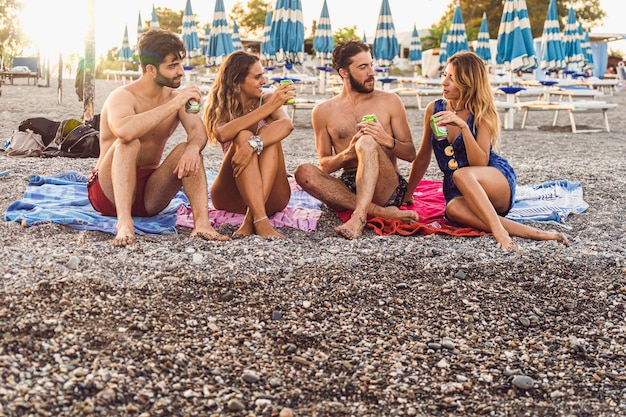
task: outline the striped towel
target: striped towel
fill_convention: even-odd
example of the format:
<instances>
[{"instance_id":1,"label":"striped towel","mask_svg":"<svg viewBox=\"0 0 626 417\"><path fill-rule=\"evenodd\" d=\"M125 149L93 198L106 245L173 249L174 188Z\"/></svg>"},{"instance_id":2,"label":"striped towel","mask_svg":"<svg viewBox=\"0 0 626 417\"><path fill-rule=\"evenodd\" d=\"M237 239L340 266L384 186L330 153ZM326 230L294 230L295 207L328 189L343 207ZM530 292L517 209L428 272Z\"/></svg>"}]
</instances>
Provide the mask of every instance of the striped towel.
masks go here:
<instances>
[{"instance_id":1,"label":"striped towel","mask_svg":"<svg viewBox=\"0 0 626 417\"><path fill-rule=\"evenodd\" d=\"M294 178L290 177L289 181L291 188L291 198L286 208L270 217L270 222L273 227L286 227L297 228L304 231L310 232L316 230L318 221L322 214L321 207L321 202L302 190L296 182ZM234 226L239 226L243 221L244 215L215 209L212 203L209 194L209 216L214 227L218 227L225 223ZM189 203L186 201L178 210L176 225L193 228L193 220ZM206 174L209 190L218 173L210 172Z\"/></svg>"}]
</instances>

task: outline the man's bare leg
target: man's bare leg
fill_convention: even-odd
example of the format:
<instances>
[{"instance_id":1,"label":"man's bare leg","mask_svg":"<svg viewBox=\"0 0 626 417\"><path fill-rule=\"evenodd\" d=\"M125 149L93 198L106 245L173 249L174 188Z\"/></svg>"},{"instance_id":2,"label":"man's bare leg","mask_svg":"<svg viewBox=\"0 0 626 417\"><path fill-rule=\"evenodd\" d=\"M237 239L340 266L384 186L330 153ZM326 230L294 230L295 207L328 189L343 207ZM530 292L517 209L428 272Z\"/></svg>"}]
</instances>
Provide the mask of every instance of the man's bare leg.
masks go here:
<instances>
[{"instance_id":1,"label":"man's bare leg","mask_svg":"<svg viewBox=\"0 0 626 417\"><path fill-rule=\"evenodd\" d=\"M113 191L114 199L117 215L116 236L112 242L113 246L122 247L136 243L136 236L134 230L134 223L131 212L137 180L136 175L136 161L138 153L140 149L140 142L137 140L125 143L118 140L108 152L112 152L110 169L109 173Z\"/></svg>"}]
</instances>

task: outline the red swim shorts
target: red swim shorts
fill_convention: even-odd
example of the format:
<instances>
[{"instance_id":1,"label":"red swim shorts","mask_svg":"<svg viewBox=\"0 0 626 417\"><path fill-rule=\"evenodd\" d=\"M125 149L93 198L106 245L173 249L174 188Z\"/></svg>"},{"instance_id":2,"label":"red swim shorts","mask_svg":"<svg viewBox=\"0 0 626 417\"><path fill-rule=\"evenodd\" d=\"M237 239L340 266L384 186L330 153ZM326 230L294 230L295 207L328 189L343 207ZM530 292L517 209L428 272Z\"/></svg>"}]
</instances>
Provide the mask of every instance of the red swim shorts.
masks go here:
<instances>
[{"instance_id":1,"label":"red swim shorts","mask_svg":"<svg viewBox=\"0 0 626 417\"><path fill-rule=\"evenodd\" d=\"M98 177L98 171L94 170L87 184L89 200L95 210L106 216L117 216L116 208L114 203L110 201L104 193L100 185ZM147 211L144 204L144 196L145 186L149 178L156 169L150 168L137 168L136 172L137 180L135 198L131 210L131 215L138 217L148 217L152 216Z\"/></svg>"}]
</instances>

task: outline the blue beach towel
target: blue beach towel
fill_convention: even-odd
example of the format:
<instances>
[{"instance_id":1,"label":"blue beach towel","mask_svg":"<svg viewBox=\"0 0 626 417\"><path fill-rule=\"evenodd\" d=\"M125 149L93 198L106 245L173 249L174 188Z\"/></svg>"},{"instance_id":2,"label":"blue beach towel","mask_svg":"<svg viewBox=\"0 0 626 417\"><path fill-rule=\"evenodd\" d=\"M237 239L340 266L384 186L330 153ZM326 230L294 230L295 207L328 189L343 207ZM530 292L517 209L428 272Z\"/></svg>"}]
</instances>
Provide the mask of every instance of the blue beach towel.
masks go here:
<instances>
[{"instance_id":1,"label":"blue beach towel","mask_svg":"<svg viewBox=\"0 0 626 417\"><path fill-rule=\"evenodd\" d=\"M44 224L63 224L79 230L96 230L115 234L116 217L104 216L93 209L88 199L86 184L88 177L76 172L68 172L49 177L33 175L27 177L28 184L22 200L15 201L7 208L4 221L15 221L20 223L24 226L32 226ZM156 216L150 217L134 217L135 227L135 232L139 234L167 234L176 233L177 208L185 202L186 198L180 190L168 207Z\"/></svg>"}]
</instances>

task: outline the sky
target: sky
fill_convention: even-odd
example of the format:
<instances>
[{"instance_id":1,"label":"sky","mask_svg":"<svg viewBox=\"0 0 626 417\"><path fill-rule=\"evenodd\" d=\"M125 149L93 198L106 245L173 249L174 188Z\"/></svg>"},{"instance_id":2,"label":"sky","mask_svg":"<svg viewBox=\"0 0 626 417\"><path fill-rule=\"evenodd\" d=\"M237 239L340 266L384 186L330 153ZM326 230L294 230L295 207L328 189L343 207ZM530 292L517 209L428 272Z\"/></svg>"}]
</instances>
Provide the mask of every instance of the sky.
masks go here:
<instances>
[{"instance_id":1,"label":"sky","mask_svg":"<svg viewBox=\"0 0 626 417\"><path fill-rule=\"evenodd\" d=\"M86 32L86 20L78 17L86 15L86 0L62 0L63 7L59 7L59 2L47 0L21 0L25 7L21 19L22 27L39 45L40 54L54 57L62 54L79 53L84 52L84 36ZM166 7L176 11L185 9L186 0L96 0L96 55L103 55L112 47L121 45L126 24L128 28L130 45L136 45L137 20L139 12L143 21L150 20L153 3L156 7ZM364 33L373 37L382 0L359 0L357 8L354 1L338 0L327 0L327 4L333 31L343 27L357 26L356 31L360 36ZM419 29L426 29L439 20L450 1L440 0L411 0L412 6L407 7L407 0L388 0L393 17L396 32L411 32L414 24ZM592 32L611 33L623 33L624 29L622 9L623 0L600 0L600 5L608 14L602 27L594 28ZM313 20L319 20L324 0L302 0L304 23L308 35ZM191 0L192 8L201 25L212 20L216 0ZM224 0L227 15L238 0ZM626 52L626 40L609 47ZM72 19L68 20L68 10L71 10ZM248 0L240 0L245 4Z\"/></svg>"}]
</instances>

